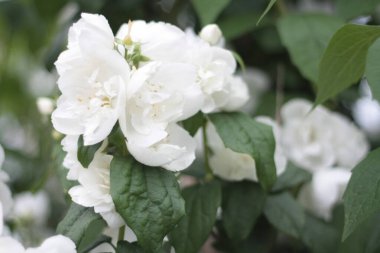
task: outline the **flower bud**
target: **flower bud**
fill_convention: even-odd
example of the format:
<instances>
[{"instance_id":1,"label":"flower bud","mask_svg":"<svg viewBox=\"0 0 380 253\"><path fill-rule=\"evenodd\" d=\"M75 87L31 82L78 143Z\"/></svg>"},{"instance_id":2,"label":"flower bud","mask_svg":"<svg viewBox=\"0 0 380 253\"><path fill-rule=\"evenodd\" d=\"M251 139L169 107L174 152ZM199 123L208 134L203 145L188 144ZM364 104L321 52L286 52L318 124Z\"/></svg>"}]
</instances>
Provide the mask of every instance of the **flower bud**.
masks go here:
<instances>
[{"instance_id":1,"label":"flower bud","mask_svg":"<svg viewBox=\"0 0 380 253\"><path fill-rule=\"evenodd\" d=\"M212 45L216 45L221 39L223 35L222 32L218 26L219 25L213 24L209 24L202 28L199 35L201 39L207 42Z\"/></svg>"}]
</instances>

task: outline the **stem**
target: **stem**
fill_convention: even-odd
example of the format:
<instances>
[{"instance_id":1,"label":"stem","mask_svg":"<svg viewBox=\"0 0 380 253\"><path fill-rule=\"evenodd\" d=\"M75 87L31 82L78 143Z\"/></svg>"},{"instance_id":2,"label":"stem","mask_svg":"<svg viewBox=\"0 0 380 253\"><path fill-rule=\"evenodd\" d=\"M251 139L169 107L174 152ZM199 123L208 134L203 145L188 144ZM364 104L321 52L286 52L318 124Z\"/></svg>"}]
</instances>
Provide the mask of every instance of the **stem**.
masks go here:
<instances>
[{"instance_id":1,"label":"stem","mask_svg":"<svg viewBox=\"0 0 380 253\"><path fill-rule=\"evenodd\" d=\"M125 225L119 228L118 241L123 241L124 239L125 229Z\"/></svg>"},{"instance_id":2,"label":"stem","mask_svg":"<svg viewBox=\"0 0 380 253\"><path fill-rule=\"evenodd\" d=\"M205 181L210 181L214 178L213 173L209 165L209 153L207 136L206 131L206 127L207 121L205 121L202 127L203 143L204 154L205 172L206 170L205 177Z\"/></svg>"},{"instance_id":3,"label":"stem","mask_svg":"<svg viewBox=\"0 0 380 253\"><path fill-rule=\"evenodd\" d=\"M284 67L280 62L277 67L276 89L276 113L275 117L277 124L281 124L281 116L280 111L283 103L284 97Z\"/></svg>"},{"instance_id":4,"label":"stem","mask_svg":"<svg viewBox=\"0 0 380 253\"><path fill-rule=\"evenodd\" d=\"M283 0L277 0L276 5L276 7L278 11L281 15L281 16L286 15L288 11L287 12L287 8Z\"/></svg>"}]
</instances>

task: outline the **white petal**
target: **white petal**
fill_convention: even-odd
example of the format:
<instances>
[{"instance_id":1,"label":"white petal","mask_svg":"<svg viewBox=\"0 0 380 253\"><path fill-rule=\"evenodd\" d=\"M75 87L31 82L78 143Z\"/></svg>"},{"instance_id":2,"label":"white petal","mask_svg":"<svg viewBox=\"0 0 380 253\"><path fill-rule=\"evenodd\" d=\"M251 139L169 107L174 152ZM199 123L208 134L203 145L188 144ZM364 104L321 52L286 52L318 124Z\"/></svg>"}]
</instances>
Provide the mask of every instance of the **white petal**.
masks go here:
<instances>
[{"instance_id":1,"label":"white petal","mask_svg":"<svg viewBox=\"0 0 380 253\"><path fill-rule=\"evenodd\" d=\"M346 169L342 168L325 168L327 169L322 169L314 173L313 176L312 182L304 186L301 190L299 196L299 200L302 205L310 211L317 216L326 220L330 220L332 216L332 212L333 208L337 203L341 201L342 197L351 175L350 171Z\"/></svg>"},{"instance_id":2,"label":"white petal","mask_svg":"<svg viewBox=\"0 0 380 253\"><path fill-rule=\"evenodd\" d=\"M25 249L24 248L19 242L14 239L10 237L0 237L0 252L3 253L25 253Z\"/></svg>"},{"instance_id":3,"label":"white petal","mask_svg":"<svg viewBox=\"0 0 380 253\"><path fill-rule=\"evenodd\" d=\"M73 241L69 238L62 235L57 235L47 239L42 243L40 247L34 248L28 248L25 253L76 253L76 247Z\"/></svg>"}]
</instances>

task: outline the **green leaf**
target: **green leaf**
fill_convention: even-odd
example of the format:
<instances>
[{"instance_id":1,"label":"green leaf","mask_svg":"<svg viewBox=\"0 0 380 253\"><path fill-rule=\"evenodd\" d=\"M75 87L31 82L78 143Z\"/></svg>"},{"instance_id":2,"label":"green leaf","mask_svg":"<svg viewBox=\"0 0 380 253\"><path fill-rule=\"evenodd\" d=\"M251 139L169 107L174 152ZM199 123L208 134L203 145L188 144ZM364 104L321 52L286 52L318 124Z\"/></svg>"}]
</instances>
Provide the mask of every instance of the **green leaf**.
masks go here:
<instances>
[{"instance_id":1,"label":"green leaf","mask_svg":"<svg viewBox=\"0 0 380 253\"><path fill-rule=\"evenodd\" d=\"M191 0L192 4L193 4L194 8L200 19L202 26L215 22L215 21L219 15L227 6L230 2L230 0L206 0L208 1L200 0Z\"/></svg>"},{"instance_id":2,"label":"green leaf","mask_svg":"<svg viewBox=\"0 0 380 253\"><path fill-rule=\"evenodd\" d=\"M380 2L379 0L337 0L336 5L336 11L338 15L346 19L353 18L363 15L367 15L372 13L375 11L376 7Z\"/></svg>"},{"instance_id":3,"label":"green leaf","mask_svg":"<svg viewBox=\"0 0 380 253\"><path fill-rule=\"evenodd\" d=\"M343 241L356 229L356 227L360 224L372 216L375 212L380 210L380 148L379 148L369 153L369 155L354 168L352 175L344 195L345 219L345 224L343 234Z\"/></svg>"},{"instance_id":4,"label":"green leaf","mask_svg":"<svg viewBox=\"0 0 380 253\"><path fill-rule=\"evenodd\" d=\"M216 181L201 185L197 185L184 189L182 193L186 203L186 214L175 229L170 232L169 237L170 241L175 249L176 253L197 253L208 237L214 225L216 218L217 210L221 203L221 189L220 184Z\"/></svg>"},{"instance_id":5,"label":"green leaf","mask_svg":"<svg viewBox=\"0 0 380 253\"><path fill-rule=\"evenodd\" d=\"M257 26L261 21L266 15L274 5L275 4L277 0L270 0L269 4L268 5L260 17L256 24Z\"/></svg>"},{"instance_id":6,"label":"green leaf","mask_svg":"<svg viewBox=\"0 0 380 253\"><path fill-rule=\"evenodd\" d=\"M236 241L240 241L248 237L251 231L262 211L264 206L266 195L262 188L256 183L244 181L245 182L233 183L228 185L223 191L223 202L222 206L223 212L223 224L230 239Z\"/></svg>"},{"instance_id":7,"label":"green leaf","mask_svg":"<svg viewBox=\"0 0 380 253\"><path fill-rule=\"evenodd\" d=\"M232 16L228 16L224 19L218 22L218 24L223 33L223 36L228 40L234 39L250 31L257 29L256 22L258 19L258 14L256 13L243 13L245 14L241 14Z\"/></svg>"},{"instance_id":8,"label":"green leaf","mask_svg":"<svg viewBox=\"0 0 380 253\"><path fill-rule=\"evenodd\" d=\"M279 176L275 184L272 189L272 191L278 191L294 187L306 182L310 181L312 179L312 175L308 171L301 169L297 167L293 164L289 162L288 161L287 167L284 173Z\"/></svg>"},{"instance_id":9,"label":"green leaf","mask_svg":"<svg viewBox=\"0 0 380 253\"><path fill-rule=\"evenodd\" d=\"M329 41L333 35L344 23L338 18L331 16L320 14L294 14L290 15L287 15L281 18L278 23L277 26L281 40L284 45L287 49L290 55L292 61L300 71L302 75L315 84L318 82L318 65L322 55Z\"/></svg>"},{"instance_id":10,"label":"green leaf","mask_svg":"<svg viewBox=\"0 0 380 253\"><path fill-rule=\"evenodd\" d=\"M336 95L356 82L362 77L365 67L367 53L368 49L372 44L380 35L380 27L376 26L368 26L351 24L347 24L340 29L335 33L323 55L319 68L318 90L316 104L319 104Z\"/></svg>"},{"instance_id":11,"label":"green leaf","mask_svg":"<svg viewBox=\"0 0 380 253\"><path fill-rule=\"evenodd\" d=\"M161 246L163 238L171 231L185 213L185 203L181 196L180 190L174 173L168 171L161 168L155 168L146 166L139 163L131 157L126 158L114 157L111 163L111 194L117 210L137 236L140 245L147 251L157 251Z\"/></svg>"},{"instance_id":12,"label":"green leaf","mask_svg":"<svg viewBox=\"0 0 380 253\"><path fill-rule=\"evenodd\" d=\"M297 202L289 193L285 192L285 193L278 194L268 197L264 209L264 213L270 223L279 230L283 232L296 238L300 238L302 234L302 230L304 226L305 222L305 215L303 210Z\"/></svg>"},{"instance_id":13,"label":"green leaf","mask_svg":"<svg viewBox=\"0 0 380 253\"><path fill-rule=\"evenodd\" d=\"M107 153L114 155L125 156L129 155L128 154L128 150L126 146L126 142L125 137L122 132L119 126L119 124L116 124L113 129L111 133L108 137L108 140Z\"/></svg>"},{"instance_id":14,"label":"green leaf","mask_svg":"<svg viewBox=\"0 0 380 253\"><path fill-rule=\"evenodd\" d=\"M107 225L100 215L95 213L92 208L88 208L72 203L71 206L63 220L59 223L57 228L57 232L70 238L77 246L78 252L81 252L92 243L100 236L103 230Z\"/></svg>"},{"instance_id":15,"label":"green leaf","mask_svg":"<svg viewBox=\"0 0 380 253\"><path fill-rule=\"evenodd\" d=\"M374 43L368 50L366 66L365 73L367 80L372 92L373 97L379 101L380 101L380 60L379 62L380 54L380 39L379 39L374 42Z\"/></svg>"},{"instance_id":16,"label":"green leaf","mask_svg":"<svg viewBox=\"0 0 380 253\"><path fill-rule=\"evenodd\" d=\"M78 140L78 146L77 157L79 161L84 168L88 168L89 165L92 161L94 157L95 153L99 148L101 146L102 142L93 145L87 146L85 146L83 140L83 136L81 135Z\"/></svg>"},{"instance_id":17,"label":"green leaf","mask_svg":"<svg viewBox=\"0 0 380 253\"><path fill-rule=\"evenodd\" d=\"M274 162L274 157L275 141L273 135L272 128L269 126L258 122L243 113L218 113L214 114L210 114L209 118L215 126L226 147L231 149L236 152L250 154L255 161L258 179L265 190L269 190L276 181L276 170Z\"/></svg>"},{"instance_id":18,"label":"green leaf","mask_svg":"<svg viewBox=\"0 0 380 253\"><path fill-rule=\"evenodd\" d=\"M119 241L117 244L117 246L116 253L144 253L144 251L136 242L132 243L130 243L126 241Z\"/></svg>"},{"instance_id":19,"label":"green leaf","mask_svg":"<svg viewBox=\"0 0 380 253\"><path fill-rule=\"evenodd\" d=\"M331 226L324 222L310 215L306 215L305 225L304 226L301 234L301 238L302 242L310 248L313 253L336 253L338 248L339 240L339 236L338 231Z\"/></svg>"},{"instance_id":20,"label":"green leaf","mask_svg":"<svg viewBox=\"0 0 380 253\"><path fill-rule=\"evenodd\" d=\"M194 136L198 130L204 123L205 118L201 112L198 112L198 113L188 119L187 119L183 121L182 122L183 127L189 132L191 136Z\"/></svg>"}]
</instances>

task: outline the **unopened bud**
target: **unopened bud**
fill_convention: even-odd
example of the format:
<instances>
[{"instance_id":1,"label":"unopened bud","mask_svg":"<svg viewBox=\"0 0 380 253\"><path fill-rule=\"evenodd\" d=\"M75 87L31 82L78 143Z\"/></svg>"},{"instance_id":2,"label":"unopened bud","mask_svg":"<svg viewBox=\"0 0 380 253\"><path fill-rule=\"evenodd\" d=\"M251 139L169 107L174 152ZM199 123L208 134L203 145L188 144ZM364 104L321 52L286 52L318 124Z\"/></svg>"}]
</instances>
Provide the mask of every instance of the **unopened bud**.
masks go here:
<instances>
[{"instance_id":1,"label":"unopened bud","mask_svg":"<svg viewBox=\"0 0 380 253\"><path fill-rule=\"evenodd\" d=\"M219 25L213 24L209 24L202 28L202 29L199 34L200 38L212 45L216 45L221 39L223 35L222 36L222 32L218 26Z\"/></svg>"}]
</instances>

